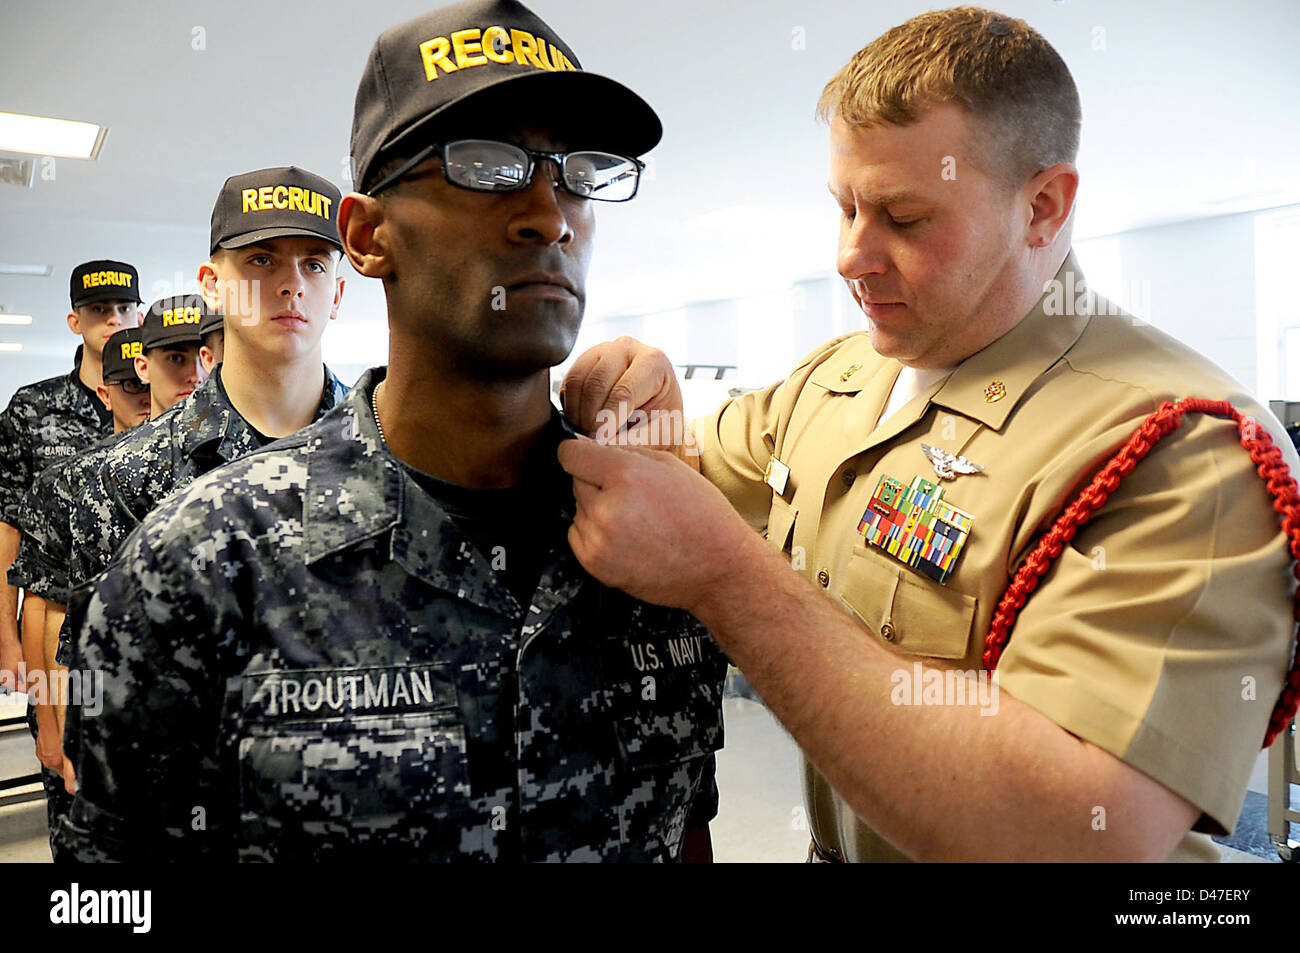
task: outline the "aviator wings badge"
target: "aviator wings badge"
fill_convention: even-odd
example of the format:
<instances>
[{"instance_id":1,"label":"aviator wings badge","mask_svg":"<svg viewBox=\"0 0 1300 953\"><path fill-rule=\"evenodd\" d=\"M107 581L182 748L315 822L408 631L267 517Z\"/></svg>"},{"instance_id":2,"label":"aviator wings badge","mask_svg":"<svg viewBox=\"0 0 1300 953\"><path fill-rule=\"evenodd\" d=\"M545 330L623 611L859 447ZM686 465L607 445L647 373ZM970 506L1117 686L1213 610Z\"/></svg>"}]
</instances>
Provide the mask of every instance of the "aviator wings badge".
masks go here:
<instances>
[{"instance_id":1,"label":"aviator wings badge","mask_svg":"<svg viewBox=\"0 0 1300 953\"><path fill-rule=\"evenodd\" d=\"M959 475L972 474L981 472L984 468L967 460L964 456L956 456L941 449L927 444L921 444L921 448L934 467L937 476L941 479L954 479Z\"/></svg>"}]
</instances>

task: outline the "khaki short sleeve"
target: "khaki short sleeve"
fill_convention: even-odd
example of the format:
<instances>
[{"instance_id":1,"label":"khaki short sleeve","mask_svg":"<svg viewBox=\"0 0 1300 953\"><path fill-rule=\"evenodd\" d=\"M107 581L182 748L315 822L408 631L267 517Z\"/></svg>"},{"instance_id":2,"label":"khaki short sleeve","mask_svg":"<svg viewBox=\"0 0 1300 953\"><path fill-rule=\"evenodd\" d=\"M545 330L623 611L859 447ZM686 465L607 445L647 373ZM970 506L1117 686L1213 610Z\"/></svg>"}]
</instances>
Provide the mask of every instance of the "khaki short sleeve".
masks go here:
<instances>
[{"instance_id":1,"label":"khaki short sleeve","mask_svg":"<svg viewBox=\"0 0 1300 953\"><path fill-rule=\"evenodd\" d=\"M1223 834L1236 824L1248 779L1287 669L1293 628L1289 553L1267 490L1229 421L1191 413L1123 481L1107 502L1065 547L1022 611L998 668L1001 687L1070 732L1107 750L1200 808L1204 815L1194 829Z\"/></svg>"},{"instance_id":2,"label":"khaki short sleeve","mask_svg":"<svg viewBox=\"0 0 1300 953\"><path fill-rule=\"evenodd\" d=\"M772 491L764 481L767 465L773 454L781 444L802 391L811 373L845 342L861 335L849 334L834 339L805 356L785 380L726 401L713 416L692 420L693 434L700 454L701 472L726 496L733 506L752 527L760 531L765 528L772 501Z\"/></svg>"},{"instance_id":3,"label":"khaki short sleeve","mask_svg":"<svg viewBox=\"0 0 1300 953\"><path fill-rule=\"evenodd\" d=\"M701 471L727 498L744 519L757 531L765 528L771 504L771 490L764 480L765 471L774 447L778 413L774 405L781 385L774 384L764 390L749 393L727 401L713 416L698 419L693 422L694 435L700 454Z\"/></svg>"}]
</instances>

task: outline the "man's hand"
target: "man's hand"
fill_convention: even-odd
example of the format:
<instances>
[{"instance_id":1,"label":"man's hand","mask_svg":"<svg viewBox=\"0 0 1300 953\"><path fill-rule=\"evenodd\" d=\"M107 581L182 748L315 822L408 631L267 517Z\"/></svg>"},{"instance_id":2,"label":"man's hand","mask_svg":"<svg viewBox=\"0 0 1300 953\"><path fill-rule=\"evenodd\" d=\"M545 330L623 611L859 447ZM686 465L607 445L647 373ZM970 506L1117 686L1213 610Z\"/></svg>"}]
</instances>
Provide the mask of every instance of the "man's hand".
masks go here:
<instances>
[{"instance_id":1,"label":"man's hand","mask_svg":"<svg viewBox=\"0 0 1300 953\"><path fill-rule=\"evenodd\" d=\"M693 445L684 417L681 389L671 362L665 354L630 337L622 337L590 348L577 359L566 375L561 391L566 416L574 427L603 443L610 443L626 425L629 431L621 443L670 451L689 462L695 458L686 452L687 444Z\"/></svg>"},{"instance_id":2,"label":"man's hand","mask_svg":"<svg viewBox=\"0 0 1300 953\"><path fill-rule=\"evenodd\" d=\"M36 745L36 751L38 759L44 767L52 771L62 772L64 761L64 757L57 730L51 727L38 726Z\"/></svg>"},{"instance_id":3,"label":"man's hand","mask_svg":"<svg viewBox=\"0 0 1300 953\"><path fill-rule=\"evenodd\" d=\"M577 513L568 537L572 550L586 569L599 580L644 601L692 610L704 601L713 585L725 578L734 562L747 547L761 542L715 487L671 454L648 450L603 446L588 440L565 440L558 449L559 463L573 476Z\"/></svg>"},{"instance_id":4,"label":"man's hand","mask_svg":"<svg viewBox=\"0 0 1300 953\"><path fill-rule=\"evenodd\" d=\"M0 694L5 693L4 689L20 692L26 691L25 678L25 666L21 665L23 658L21 644L17 639L9 638L0 638Z\"/></svg>"}]
</instances>

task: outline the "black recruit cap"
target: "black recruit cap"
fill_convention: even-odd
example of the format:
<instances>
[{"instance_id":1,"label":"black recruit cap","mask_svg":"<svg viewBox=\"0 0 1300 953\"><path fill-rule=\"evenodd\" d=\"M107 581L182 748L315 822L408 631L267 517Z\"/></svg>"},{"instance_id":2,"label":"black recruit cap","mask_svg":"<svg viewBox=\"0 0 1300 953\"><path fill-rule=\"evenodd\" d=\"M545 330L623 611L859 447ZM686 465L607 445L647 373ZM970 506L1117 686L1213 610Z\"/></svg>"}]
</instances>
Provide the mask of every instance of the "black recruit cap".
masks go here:
<instances>
[{"instance_id":1,"label":"black recruit cap","mask_svg":"<svg viewBox=\"0 0 1300 953\"><path fill-rule=\"evenodd\" d=\"M575 53L551 28L524 5L514 0L475 0L438 9L387 30L379 36L369 56L357 92L351 141L353 188L363 189L381 164L400 150L413 152L434 138L437 131L467 120L481 124L486 116L546 125L553 133L567 137L569 149L587 147L636 157L653 148L661 138L663 128L655 112L640 96L616 81L583 70Z\"/></svg>"},{"instance_id":2,"label":"black recruit cap","mask_svg":"<svg viewBox=\"0 0 1300 953\"><path fill-rule=\"evenodd\" d=\"M135 357L143 355L142 339L143 327L134 327L116 331L109 339L103 351L102 372L103 379L112 381L139 380L134 361Z\"/></svg>"},{"instance_id":3,"label":"black recruit cap","mask_svg":"<svg viewBox=\"0 0 1300 953\"><path fill-rule=\"evenodd\" d=\"M230 177L220 191L211 216L210 253L219 248L237 248L280 237L293 236L318 237L342 249L336 225L341 192L331 182L293 166L264 169Z\"/></svg>"},{"instance_id":4,"label":"black recruit cap","mask_svg":"<svg viewBox=\"0 0 1300 953\"><path fill-rule=\"evenodd\" d=\"M201 344L202 337L200 329L208 310L200 294L189 294L164 298L154 302L146 312L143 324L142 346L144 351L167 345Z\"/></svg>"},{"instance_id":5,"label":"black recruit cap","mask_svg":"<svg viewBox=\"0 0 1300 953\"><path fill-rule=\"evenodd\" d=\"M72 271L70 279L70 300L73 309L92 303L107 300L122 300L140 303L138 271L131 265L114 260L95 260L78 265Z\"/></svg>"},{"instance_id":6,"label":"black recruit cap","mask_svg":"<svg viewBox=\"0 0 1300 953\"><path fill-rule=\"evenodd\" d=\"M224 331L224 315L220 312L207 309L200 323L199 331L200 337L205 337L211 332L219 330Z\"/></svg>"}]
</instances>

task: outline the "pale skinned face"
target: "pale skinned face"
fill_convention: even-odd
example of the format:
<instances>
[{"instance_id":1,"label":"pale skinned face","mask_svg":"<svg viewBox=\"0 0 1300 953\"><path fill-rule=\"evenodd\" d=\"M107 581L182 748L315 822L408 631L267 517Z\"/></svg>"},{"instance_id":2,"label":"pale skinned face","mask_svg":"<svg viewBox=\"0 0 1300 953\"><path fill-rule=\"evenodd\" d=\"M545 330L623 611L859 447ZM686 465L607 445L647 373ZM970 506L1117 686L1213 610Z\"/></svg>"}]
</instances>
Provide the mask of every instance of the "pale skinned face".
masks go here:
<instances>
[{"instance_id":1,"label":"pale skinned face","mask_svg":"<svg viewBox=\"0 0 1300 953\"><path fill-rule=\"evenodd\" d=\"M224 331L215 331L205 336L204 344L200 348L200 361L206 375L210 375L215 366L224 360Z\"/></svg>"},{"instance_id":2,"label":"pale skinned face","mask_svg":"<svg viewBox=\"0 0 1300 953\"><path fill-rule=\"evenodd\" d=\"M106 407L113 415L115 432L131 428L151 418L151 395L147 387L142 394L129 394L123 388L120 381L106 381L97 388L97 394Z\"/></svg>"},{"instance_id":3,"label":"pale skinned face","mask_svg":"<svg viewBox=\"0 0 1300 953\"><path fill-rule=\"evenodd\" d=\"M177 344L153 348L140 357L136 358L136 366L139 377L150 385L154 415L158 415L193 392L206 379L207 373L203 370L199 357L199 344Z\"/></svg>"},{"instance_id":4,"label":"pale skinned face","mask_svg":"<svg viewBox=\"0 0 1300 953\"><path fill-rule=\"evenodd\" d=\"M140 313L136 302L120 300L107 300L80 306L67 315L68 326L73 332L82 336L87 350L102 358L103 349L109 337L118 330L137 327L140 322Z\"/></svg>"},{"instance_id":5,"label":"pale skinned face","mask_svg":"<svg viewBox=\"0 0 1300 953\"><path fill-rule=\"evenodd\" d=\"M335 247L320 239L296 236L273 239L236 249L221 249L199 270L199 280L209 305L225 313L225 334L237 335L245 348L269 364L290 362L317 349L325 328L337 315L345 280L335 274L340 253Z\"/></svg>"},{"instance_id":6,"label":"pale skinned face","mask_svg":"<svg viewBox=\"0 0 1300 953\"><path fill-rule=\"evenodd\" d=\"M1024 316L1017 309L1029 265L1029 229L1033 216L1032 182L1019 190L1008 189L970 162L971 119L957 106L945 105L930 108L917 123L907 126L850 127L837 118L831 122L829 190L842 210L837 267L867 318L872 344L878 353L918 368L950 368L997 339Z\"/></svg>"}]
</instances>

